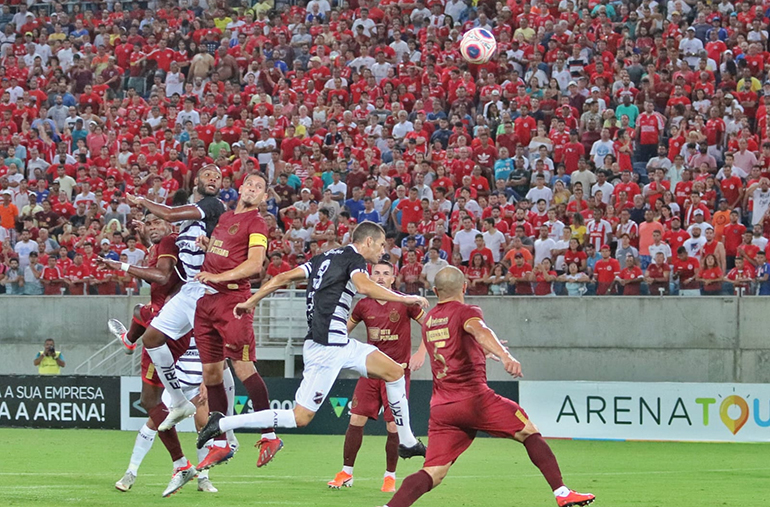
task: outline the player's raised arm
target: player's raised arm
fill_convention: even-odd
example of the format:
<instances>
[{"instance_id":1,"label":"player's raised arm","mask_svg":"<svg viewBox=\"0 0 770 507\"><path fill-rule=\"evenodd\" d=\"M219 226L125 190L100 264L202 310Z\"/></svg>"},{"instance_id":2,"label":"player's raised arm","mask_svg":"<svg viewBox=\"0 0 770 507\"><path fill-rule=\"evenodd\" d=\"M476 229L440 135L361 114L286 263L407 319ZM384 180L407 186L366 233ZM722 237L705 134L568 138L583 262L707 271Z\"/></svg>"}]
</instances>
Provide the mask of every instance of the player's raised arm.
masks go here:
<instances>
[{"instance_id":1,"label":"player's raised arm","mask_svg":"<svg viewBox=\"0 0 770 507\"><path fill-rule=\"evenodd\" d=\"M428 301L424 297L411 295L403 295L399 294L379 285L370 279L369 275L364 272L356 272L351 277L357 291L363 295L378 300L392 302L398 302L410 305L417 304L424 308L430 307Z\"/></svg>"},{"instance_id":2,"label":"player's raised arm","mask_svg":"<svg viewBox=\"0 0 770 507\"><path fill-rule=\"evenodd\" d=\"M143 197L134 196L130 194L126 194L127 199L132 203L138 206L142 206L155 215L169 222L176 222L186 220L199 220L203 218L202 211L197 205L192 204L173 207L151 201Z\"/></svg>"},{"instance_id":3,"label":"player's raised arm","mask_svg":"<svg viewBox=\"0 0 770 507\"><path fill-rule=\"evenodd\" d=\"M95 259L98 267L117 271L121 270L126 273L149 283L156 283L160 285L165 285L169 280L174 270L177 260L174 256L164 256L159 258L155 267L142 267L98 257Z\"/></svg>"},{"instance_id":4,"label":"player's raised arm","mask_svg":"<svg viewBox=\"0 0 770 507\"><path fill-rule=\"evenodd\" d=\"M522 377L521 368L520 364L503 345L497 337L493 330L489 328L483 320L478 318L473 318L465 322L464 326L464 330L473 336L484 349L486 352L490 353L499 358L507 372L515 377Z\"/></svg>"},{"instance_id":5,"label":"player's raised arm","mask_svg":"<svg viewBox=\"0 0 770 507\"><path fill-rule=\"evenodd\" d=\"M260 301L280 288L293 282L307 279L307 271L301 265L291 270L277 275L261 286L261 288L246 301L237 305L233 312L236 318L240 318L243 315L252 311Z\"/></svg>"}]
</instances>

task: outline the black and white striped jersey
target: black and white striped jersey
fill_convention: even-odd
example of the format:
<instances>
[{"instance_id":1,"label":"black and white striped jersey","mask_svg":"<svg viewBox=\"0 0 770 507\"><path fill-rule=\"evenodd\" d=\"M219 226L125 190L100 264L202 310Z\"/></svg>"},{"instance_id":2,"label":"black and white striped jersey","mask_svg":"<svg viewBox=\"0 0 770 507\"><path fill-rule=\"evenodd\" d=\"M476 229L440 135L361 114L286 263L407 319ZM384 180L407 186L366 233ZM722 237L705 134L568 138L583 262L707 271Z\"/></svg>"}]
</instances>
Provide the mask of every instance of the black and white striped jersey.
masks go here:
<instances>
[{"instance_id":1,"label":"black and white striped jersey","mask_svg":"<svg viewBox=\"0 0 770 507\"><path fill-rule=\"evenodd\" d=\"M197 238L203 235L210 237L220 217L227 210L221 200L214 196L206 196L195 204L200 210L202 218L197 220L188 220L181 222L179 235L176 242L179 252L179 259L184 267L185 271L183 279L187 282L192 282L195 276L199 273L205 257L205 251L196 244Z\"/></svg>"},{"instance_id":2,"label":"black and white striped jersey","mask_svg":"<svg viewBox=\"0 0 770 507\"><path fill-rule=\"evenodd\" d=\"M177 378L183 389L186 389L200 386L203 381L202 370L202 365L197 347L194 338L192 338L188 349L177 361L175 366Z\"/></svg>"},{"instance_id":3,"label":"black and white striped jersey","mask_svg":"<svg viewBox=\"0 0 770 507\"><path fill-rule=\"evenodd\" d=\"M352 275L357 272L367 273L367 262L352 244L316 256L300 266L305 270L308 281L306 297L308 329L307 339L323 345L343 346L348 344L347 323L356 289L351 279Z\"/></svg>"}]
</instances>

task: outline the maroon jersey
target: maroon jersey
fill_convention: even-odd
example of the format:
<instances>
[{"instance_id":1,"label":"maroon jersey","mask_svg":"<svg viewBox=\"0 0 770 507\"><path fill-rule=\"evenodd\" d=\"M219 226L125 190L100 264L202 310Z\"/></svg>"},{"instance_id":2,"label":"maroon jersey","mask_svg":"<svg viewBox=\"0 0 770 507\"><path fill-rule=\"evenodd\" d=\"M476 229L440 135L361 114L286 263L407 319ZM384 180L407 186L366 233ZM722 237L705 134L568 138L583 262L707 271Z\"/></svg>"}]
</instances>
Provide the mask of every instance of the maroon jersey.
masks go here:
<instances>
[{"instance_id":1,"label":"maroon jersey","mask_svg":"<svg viewBox=\"0 0 770 507\"><path fill-rule=\"evenodd\" d=\"M267 248L268 229L265 221L257 210L236 214L233 210L222 214L211 236L209 245L201 271L216 274L223 273L236 267L247 260L250 247L260 247ZM250 292L250 283L248 277L243 279L222 283L208 283L209 286L220 292L235 291Z\"/></svg>"},{"instance_id":2,"label":"maroon jersey","mask_svg":"<svg viewBox=\"0 0 770 507\"><path fill-rule=\"evenodd\" d=\"M477 396L489 390L487 384L485 351L473 336L464 330L465 323L474 319L483 319L483 313L479 307L454 301L440 303L429 312L423 325L423 339L430 357L433 376L433 392L431 400L431 406L460 401Z\"/></svg>"},{"instance_id":3,"label":"maroon jersey","mask_svg":"<svg viewBox=\"0 0 770 507\"><path fill-rule=\"evenodd\" d=\"M367 297L358 302L351 313L351 320L356 323L363 322L367 330L367 340L396 362L401 364L408 363L411 356L411 319L417 320L421 318L424 312L418 305L406 305L402 303L390 302L380 303L373 299Z\"/></svg>"},{"instance_id":4,"label":"maroon jersey","mask_svg":"<svg viewBox=\"0 0 770 507\"><path fill-rule=\"evenodd\" d=\"M156 312L160 310L168 299L175 293L181 283L179 273L184 272L184 268L178 258L177 233L173 233L166 236L157 244L151 246L148 253L147 267L155 268L159 259L163 257L170 257L176 262L176 268L172 272L167 283L162 285L153 282L150 286L151 305Z\"/></svg>"}]
</instances>

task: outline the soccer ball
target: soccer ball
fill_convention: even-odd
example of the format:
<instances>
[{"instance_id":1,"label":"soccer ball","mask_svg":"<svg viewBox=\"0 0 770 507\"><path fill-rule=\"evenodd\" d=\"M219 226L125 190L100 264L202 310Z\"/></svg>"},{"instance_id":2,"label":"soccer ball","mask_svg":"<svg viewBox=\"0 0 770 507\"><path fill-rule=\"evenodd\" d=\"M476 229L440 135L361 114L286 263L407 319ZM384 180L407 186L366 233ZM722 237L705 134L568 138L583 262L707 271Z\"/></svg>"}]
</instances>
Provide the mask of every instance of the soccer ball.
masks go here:
<instances>
[{"instance_id":1,"label":"soccer ball","mask_svg":"<svg viewBox=\"0 0 770 507\"><path fill-rule=\"evenodd\" d=\"M482 64L487 62L492 58L496 51L497 45L494 36L487 30L480 28L474 28L465 33L460 43L460 51L464 59L470 63L477 64Z\"/></svg>"}]
</instances>

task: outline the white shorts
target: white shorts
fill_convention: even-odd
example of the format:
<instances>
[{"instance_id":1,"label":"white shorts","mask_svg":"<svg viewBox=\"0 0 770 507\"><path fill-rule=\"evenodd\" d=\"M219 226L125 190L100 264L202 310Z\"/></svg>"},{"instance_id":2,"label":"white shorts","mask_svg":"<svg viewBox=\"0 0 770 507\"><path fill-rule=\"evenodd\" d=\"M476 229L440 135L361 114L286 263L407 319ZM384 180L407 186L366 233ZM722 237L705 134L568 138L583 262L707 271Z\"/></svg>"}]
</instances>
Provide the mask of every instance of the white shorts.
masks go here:
<instances>
[{"instance_id":1,"label":"white shorts","mask_svg":"<svg viewBox=\"0 0 770 507\"><path fill-rule=\"evenodd\" d=\"M200 394L200 389L199 385L194 387L187 387L184 389L182 391L185 396L187 400L191 400ZM172 402L171 397L167 390L164 389L161 400L167 407L172 407Z\"/></svg>"},{"instance_id":2,"label":"white shorts","mask_svg":"<svg viewBox=\"0 0 770 507\"><path fill-rule=\"evenodd\" d=\"M341 370L348 369L355 371L362 377L367 377L366 359L370 353L379 350L372 345L351 338L346 346L325 346L309 340L305 341L303 348L304 371L301 383L295 395L296 403L309 410L316 412L328 395Z\"/></svg>"},{"instance_id":3,"label":"white shorts","mask_svg":"<svg viewBox=\"0 0 770 507\"><path fill-rule=\"evenodd\" d=\"M205 293L205 286L199 283L186 283L177 294L172 297L162 308L158 315L154 317L150 325L171 339L176 340L184 336L193 329L197 302Z\"/></svg>"}]
</instances>

